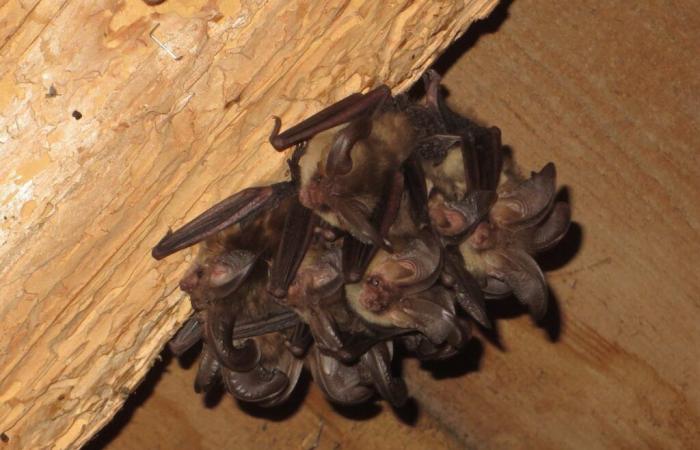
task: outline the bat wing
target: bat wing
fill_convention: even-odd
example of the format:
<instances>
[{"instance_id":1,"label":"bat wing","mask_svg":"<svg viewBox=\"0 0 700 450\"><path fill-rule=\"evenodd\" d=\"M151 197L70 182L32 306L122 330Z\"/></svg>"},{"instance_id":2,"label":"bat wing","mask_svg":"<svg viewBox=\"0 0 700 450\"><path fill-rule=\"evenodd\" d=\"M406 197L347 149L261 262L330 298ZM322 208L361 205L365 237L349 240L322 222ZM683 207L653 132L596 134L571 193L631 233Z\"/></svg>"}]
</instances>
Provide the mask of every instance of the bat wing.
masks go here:
<instances>
[{"instance_id":1,"label":"bat wing","mask_svg":"<svg viewBox=\"0 0 700 450\"><path fill-rule=\"evenodd\" d=\"M476 279L466 269L459 253L452 250L446 250L445 255L445 265L444 270L448 272L455 280L455 298L464 311L466 312L480 324L487 328L491 328L491 323L486 313L486 309L482 291Z\"/></svg>"},{"instance_id":2,"label":"bat wing","mask_svg":"<svg viewBox=\"0 0 700 450\"><path fill-rule=\"evenodd\" d=\"M285 221L282 237L270 270L268 285L268 291L275 297L280 299L286 297L288 288L294 278L310 244L314 229L318 221L318 217L296 200L292 205Z\"/></svg>"}]
</instances>

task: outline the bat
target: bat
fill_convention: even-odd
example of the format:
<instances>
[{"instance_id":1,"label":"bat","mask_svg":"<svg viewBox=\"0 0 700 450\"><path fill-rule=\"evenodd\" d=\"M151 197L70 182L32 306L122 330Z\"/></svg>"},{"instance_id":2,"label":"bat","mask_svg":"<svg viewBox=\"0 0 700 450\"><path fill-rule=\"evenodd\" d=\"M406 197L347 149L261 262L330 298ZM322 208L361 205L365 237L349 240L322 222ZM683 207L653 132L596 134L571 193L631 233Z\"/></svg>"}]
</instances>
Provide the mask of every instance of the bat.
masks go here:
<instances>
[{"instance_id":1,"label":"bat","mask_svg":"<svg viewBox=\"0 0 700 450\"><path fill-rule=\"evenodd\" d=\"M459 247L466 269L483 282L483 293L488 297L496 298L514 294L519 301L528 307L534 319L540 320L546 315L548 291L544 275L533 257L534 254L550 248L563 238L570 224L570 209L566 202L555 202L556 171L553 163L548 163L541 171L531 174L530 178L526 179L511 173L498 188L498 198L491 209L487 220L481 221L474 231Z\"/></svg>"}]
</instances>

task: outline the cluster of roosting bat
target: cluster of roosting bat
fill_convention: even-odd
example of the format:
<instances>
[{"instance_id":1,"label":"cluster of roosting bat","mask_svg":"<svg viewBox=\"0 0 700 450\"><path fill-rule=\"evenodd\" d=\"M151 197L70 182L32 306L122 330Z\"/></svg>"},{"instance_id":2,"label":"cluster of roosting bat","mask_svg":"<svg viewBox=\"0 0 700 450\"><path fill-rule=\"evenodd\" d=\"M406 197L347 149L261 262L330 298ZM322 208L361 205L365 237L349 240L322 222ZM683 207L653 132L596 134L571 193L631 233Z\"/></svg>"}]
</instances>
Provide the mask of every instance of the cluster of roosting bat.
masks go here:
<instances>
[{"instance_id":1,"label":"cluster of roosting bat","mask_svg":"<svg viewBox=\"0 0 700 450\"><path fill-rule=\"evenodd\" d=\"M175 232L169 232L152 251L157 260L201 241L199 254L179 285L190 297L195 314L169 343L174 354L181 354L202 340L203 346L195 387L199 393L220 382L235 398L267 407L287 400L305 366L331 402L354 405L379 395L396 406L407 399L406 385L390 371L395 344L421 360L445 359L455 355L470 337L470 320L490 328L484 301L514 295L539 320L546 312L548 291L544 276L532 255L554 246L565 234L570 222L569 204L555 201L555 167L550 163L529 177L522 177L502 151L499 129L482 127L449 109L441 96L439 75L431 71L425 75L426 97L420 104L403 95L393 97L385 85L364 94L353 94L280 134L281 123L277 117L270 141L278 151L295 147L289 163L292 180L244 190L221 202Z\"/></svg>"}]
</instances>

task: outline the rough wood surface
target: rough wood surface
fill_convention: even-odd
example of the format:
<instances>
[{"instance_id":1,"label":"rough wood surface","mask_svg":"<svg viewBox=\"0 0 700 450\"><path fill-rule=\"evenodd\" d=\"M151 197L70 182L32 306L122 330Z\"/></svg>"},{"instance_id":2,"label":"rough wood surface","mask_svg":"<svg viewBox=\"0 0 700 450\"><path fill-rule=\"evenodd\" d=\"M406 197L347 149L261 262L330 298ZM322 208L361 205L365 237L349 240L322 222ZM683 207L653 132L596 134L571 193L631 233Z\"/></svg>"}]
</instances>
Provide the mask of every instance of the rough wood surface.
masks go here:
<instances>
[{"instance_id":1,"label":"rough wood surface","mask_svg":"<svg viewBox=\"0 0 700 450\"><path fill-rule=\"evenodd\" d=\"M0 285L3 293L0 308L0 446L13 448L74 447L82 444L113 415L148 370L163 345L188 314L189 305L175 289L186 264L187 252L156 264L150 257L150 248L170 226L178 226L209 205L244 186L283 177L283 155L275 153L266 142L273 112L289 124L342 96L384 82L397 89L405 88L474 20L487 14L497 0L435 1L431 0L351 1L270 0L266 1L170 0L153 9L140 0L0 1ZM161 24L154 34L182 59L175 61L148 37L154 24Z\"/></svg>"},{"instance_id":2,"label":"rough wood surface","mask_svg":"<svg viewBox=\"0 0 700 450\"><path fill-rule=\"evenodd\" d=\"M584 0L566 3L535 0L504 2L476 34L471 32L437 64L445 73L451 102L502 128L504 139L524 167L534 170L550 159L556 161L560 183L568 186L577 226L560 252L543 258L560 313L549 317L547 330L535 328L526 316L513 317L513 308L496 308L503 351L485 340L471 347L465 358L424 371L412 363L403 368L417 405L395 416L390 409L354 411L347 417L332 410L313 386L300 408L273 416L251 417L228 399L208 410L191 390L193 370L183 371L174 360L163 371L154 373L152 381L95 446L113 438L106 449L172 448L182 441L189 448L421 449L425 448L642 449L695 449L700 443L700 309L698 271L700 264L700 114L700 61L697 44L700 40L700 7L692 0L637 2Z\"/></svg>"}]
</instances>

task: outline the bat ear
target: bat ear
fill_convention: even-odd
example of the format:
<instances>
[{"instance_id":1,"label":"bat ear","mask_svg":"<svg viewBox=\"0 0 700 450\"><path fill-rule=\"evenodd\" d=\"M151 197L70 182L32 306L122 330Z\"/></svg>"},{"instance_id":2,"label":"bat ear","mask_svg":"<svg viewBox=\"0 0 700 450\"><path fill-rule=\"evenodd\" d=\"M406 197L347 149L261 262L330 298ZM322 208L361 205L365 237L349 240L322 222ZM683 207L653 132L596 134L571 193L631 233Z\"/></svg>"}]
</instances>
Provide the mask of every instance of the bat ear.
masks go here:
<instances>
[{"instance_id":1,"label":"bat ear","mask_svg":"<svg viewBox=\"0 0 700 450\"><path fill-rule=\"evenodd\" d=\"M326 169L327 174L332 177L345 175L352 170L353 164L350 153L353 147L359 140L366 139L371 134L372 128L371 116L363 116L352 121L344 128L337 133L327 158Z\"/></svg>"},{"instance_id":2,"label":"bat ear","mask_svg":"<svg viewBox=\"0 0 700 450\"><path fill-rule=\"evenodd\" d=\"M390 250L390 244L383 238L379 232L370 222L367 214L364 213L359 205L351 199L338 197L332 199L329 205L338 216L341 222L352 235L355 238L359 241L366 244L372 244L378 247Z\"/></svg>"},{"instance_id":3,"label":"bat ear","mask_svg":"<svg viewBox=\"0 0 700 450\"><path fill-rule=\"evenodd\" d=\"M491 328L491 324L486 312L483 293L478 281L474 277L466 268L463 260L459 253L452 248L445 251L445 260L443 270L443 274L449 274L453 279L454 298L464 311L479 323L486 328Z\"/></svg>"},{"instance_id":4,"label":"bat ear","mask_svg":"<svg viewBox=\"0 0 700 450\"><path fill-rule=\"evenodd\" d=\"M571 221L571 212L568 203L564 202L556 202L553 207L552 211L545 221L538 226L533 236L533 250L537 252L544 251L553 247L565 236L569 228Z\"/></svg>"},{"instance_id":5,"label":"bat ear","mask_svg":"<svg viewBox=\"0 0 700 450\"><path fill-rule=\"evenodd\" d=\"M531 178L521 183L511 190L499 194L498 198L491 211L491 217L500 227L511 228L524 228L539 223L551 210L555 194L555 187L556 171L553 163L548 163L540 172L532 174Z\"/></svg>"},{"instance_id":6,"label":"bat ear","mask_svg":"<svg viewBox=\"0 0 700 450\"><path fill-rule=\"evenodd\" d=\"M488 267L487 274L507 284L512 290L516 298L523 304L528 306L531 316L536 320L541 320L547 311L548 291L546 281L542 272L538 265L529 254L519 249L511 249L507 251L492 251L484 253Z\"/></svg>"},{"instance_id":7,"label":"bat ear","mask_svg":"<svg viewBox=\"0 0 700 450\"><path fill-rule=\"evenodd\" d=\"M476 190L471 192L464 200L458 201L445 201L444 198L435 191L432 193L430 201L431 205L430 213L435 227L443 236L457 236L471 233L474 229L488 214L497 197L494 191Z\"/></svg>"},{"instance_id":8,"label":"bat ear","mask_svg":"<svg viewBox=\"0 0 700 450\"><path fill-rule=\"evenodd\" d=\"M284 393L289 384L289 379L284 373L277 369L268 370L259 364L253 370L240 372L231 370L227 368L222 368L222 377L226 390L232 395L239 400L258 403L267 401L274 402L275 397Z\"/></svg>"},{"instance_id":9,"label":"bat ear","mask_svg":"<svg viewBox=\"0 0 700 450\"><path fill-rule=\"evenodd\" d=\"M396 407L402 406L408 399L407 387L401 378L393 377L391 373L391 362L393 355L393 342L389 340L376 345L361 356L360 363L363 368L368 373L373 385L382 397Z\"/></svg>"},{"instance_id":10,"label":"bat ear","mask_svg":"<svg viewBox=\"0 0 700 450\"><path fill-rule=\"evenodd\" d=\"M237 290L250 273L259 256L245 251L233 251L217 259L211 266L209 272L209 282L212 287L222 290L217 297L222 298Z\"/></svg>"},{"instance_id":11,"label":"bat ear","mask_svg":"<svg viewBox=\"0 0 700 450\"><path fill-rule=\"evenodd\" d=\"M199 342L203 334L203 328L202 324L195 314L187 321L171 340L168 344L170 351L176 356L180 356L197 343Z\"/></svg>"},{"instance_id":12,"label":"bat ear","mask_svg":"<svg viewBox=\"0 0 700 450\"><path fill-rule=\"evenodd\" d=\"M441 77L435 70L429 69L422 77L426 93L425 96L427 105L435 111L440 113L440 89Z\"/></svg>"},{"instance_id":13,"label":"bat ear","mask_svg":"<svg viewBox=\"0 0 700 450\"><path fill-rule=\"evenodd\" d=\"M226 284L232 280L236 275L235 269L227 263L222 261L223 262L218 262L212 265L210 276L210 282L213 287L220 287Z\"/></svg>"},{"instance_id":14,"label":"bat ear","mask_svg":"<svg viewBox=\"0 0 700 450\"><path fill-rule=\"evenodd\" d=\"M261 353L255 341L247 338L240 346L234 346L233 341L235 318L228 302L218 301L208 308L205 322L204 333L205 343L211 348L220 363L232 370L244 372L254 369L260 361Z\"/></svg>"},{"instance_id":15,"label":"bat ear","mask_svg":"<svg viewBox=\"0 0 700 450\"><path fill-rule=\"evenodd\" d=\"M363 385L360 370L357 365L352 366L339 363L335 358L324 355L319 351L317 346L313 346L306 361L315 382L320 388L324 395L335 403L343 405L352 405L362 403L370 399L374 394L374 390L368 386Z\"/></svg>"},{"instance_id":16,"label":"bat ear","mask_svg":"<svg viewBox=\"0 0 700 450\"><path fill-rule=\"evenodd\" d=\"M409 244L402 252L395 255L390 261L397 266L391 275L396 276L393 279L396 285L401 287L404 294L409 294L422 291L431 286L436 280L439 275L439 271L442 261L442 254L440 245L429 245L421 239L414 239Z\"/></svg>"},{"instance_id":17,"label":"bat ear","mask_svg":"<svg viewBox=\"0 0 700 450\"><path fill-rule=\"evenodd\" d=\"M446 342L454 346L460 346L466 338L458 324L453 305L444 289L439 288L426 291L415 295L402 298L399 307L401 312L405 317L405 325L418 331L429 339L433 344L438 345Z\"/></svg>"}]
</instances>

